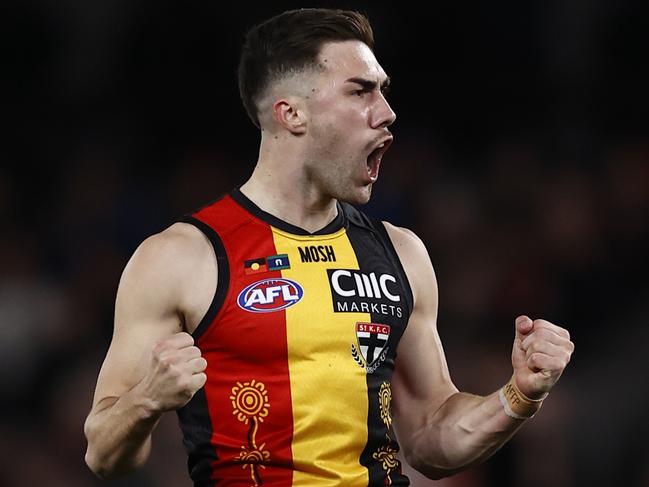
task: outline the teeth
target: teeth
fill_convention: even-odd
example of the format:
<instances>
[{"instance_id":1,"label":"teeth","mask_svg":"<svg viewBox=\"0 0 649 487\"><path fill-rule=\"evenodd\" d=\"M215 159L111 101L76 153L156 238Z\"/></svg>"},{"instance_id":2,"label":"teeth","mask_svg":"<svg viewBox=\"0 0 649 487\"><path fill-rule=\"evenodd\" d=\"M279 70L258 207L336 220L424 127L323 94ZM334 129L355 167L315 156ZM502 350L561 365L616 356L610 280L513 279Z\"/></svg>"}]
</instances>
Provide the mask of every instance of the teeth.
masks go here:
<instances>
[{"instance_id":1,"label":"teeth","mask_svg":"<svg viewBox=\"0 0 649 487\"><path fill-rule=\"evenodd\" d=\"M382 143L382 144L377 147L379 148L383 148L385 145L385 143Z\"/></svg>"}]
</instances>

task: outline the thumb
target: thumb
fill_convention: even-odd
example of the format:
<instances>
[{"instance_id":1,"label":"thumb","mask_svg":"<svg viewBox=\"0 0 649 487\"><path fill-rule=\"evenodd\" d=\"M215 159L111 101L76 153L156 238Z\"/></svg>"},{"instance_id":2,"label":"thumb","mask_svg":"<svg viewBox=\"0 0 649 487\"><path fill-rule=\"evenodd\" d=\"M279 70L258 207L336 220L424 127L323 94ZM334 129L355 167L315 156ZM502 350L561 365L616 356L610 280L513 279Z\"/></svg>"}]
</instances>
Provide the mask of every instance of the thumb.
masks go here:
<instances>
[{"instance_id":1,"label":"thumb","mask_svg":"<svg viewBox=\"0 0 649 487\"><path fill-rule=\"evenodd\" d=\"M528 334L533 330L533 322L527 315L521 315L516 318L515 322L515 326L516 338L520 338L521 340Z\"/></svg>"}]
</instances>

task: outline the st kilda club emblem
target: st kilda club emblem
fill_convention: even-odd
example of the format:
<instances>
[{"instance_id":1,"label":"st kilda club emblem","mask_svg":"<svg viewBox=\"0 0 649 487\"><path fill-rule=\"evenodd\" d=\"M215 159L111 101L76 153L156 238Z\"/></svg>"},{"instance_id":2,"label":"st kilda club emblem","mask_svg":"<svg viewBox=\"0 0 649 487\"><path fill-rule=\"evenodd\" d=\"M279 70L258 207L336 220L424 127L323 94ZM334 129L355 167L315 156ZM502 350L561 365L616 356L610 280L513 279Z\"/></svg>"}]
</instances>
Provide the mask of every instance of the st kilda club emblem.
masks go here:
<instances>
[{"instance_id":1,"label":"st kilda club emblem","mask_svg":"<svg viewBox=\"0 0 649 487\"><path fill-rule=\"evenodd\" d=\"M352 356L358 365L366 369L367 373L373 373L385 359L388 348L388 342L390 331L390 326L382 324L362 322L357 322L355 330L357 343L351 345L351 350Z\"/></svg>"}]
</instances>

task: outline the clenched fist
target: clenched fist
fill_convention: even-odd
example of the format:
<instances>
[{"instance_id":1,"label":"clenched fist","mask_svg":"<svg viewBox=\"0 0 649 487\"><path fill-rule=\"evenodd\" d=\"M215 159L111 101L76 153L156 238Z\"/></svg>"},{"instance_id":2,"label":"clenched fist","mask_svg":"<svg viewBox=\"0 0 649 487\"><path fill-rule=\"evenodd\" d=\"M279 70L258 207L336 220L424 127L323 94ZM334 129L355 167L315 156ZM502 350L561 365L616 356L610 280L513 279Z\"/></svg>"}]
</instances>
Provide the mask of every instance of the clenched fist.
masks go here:
<instances>
[{"instance_id":1,"label":"clenched fist","mask_svg":"<svg viewBox=\"0 0 649 487\"><path fill-rule=\"evenodd\" d=\"M512 354L512 363L514 370L514 379L520 391L529 398L534 399L542 398L556 383L569 362L575 346L571 341L569 331L542 319L531 320L528 316L519 316L515 323L516 332Z\"/></svg>"},{"instance_id":2,"label":"clenched fist","mask_svg":"<svg viewBox=\"0 0 649 487\"><path fill-rule=\"evenodd\" d=\"M142 392L150 401L154 410L161 412L180 408L189 402L195 393L206 383L207 377L205 373L207 362L201 355L201 351L194 344L193 337L187 333L181 332L156 343L151 353L146 374L138 386Z\"/></svg>"}]
</instances>

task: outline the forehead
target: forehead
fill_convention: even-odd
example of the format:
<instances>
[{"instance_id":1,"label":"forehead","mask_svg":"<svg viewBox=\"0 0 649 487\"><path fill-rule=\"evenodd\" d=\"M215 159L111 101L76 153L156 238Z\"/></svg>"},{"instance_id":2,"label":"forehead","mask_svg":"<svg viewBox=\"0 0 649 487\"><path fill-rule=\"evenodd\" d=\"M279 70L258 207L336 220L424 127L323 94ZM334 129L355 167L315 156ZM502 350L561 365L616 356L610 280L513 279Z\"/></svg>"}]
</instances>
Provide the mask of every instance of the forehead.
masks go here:
<instances>
[{"instance_id":1,"label":"forehead","mask_svg":"<svg viewBox=\"0 0 649 487\"><path fill-rule=\"evenodd\" d=\"M324 44L320 52L318 59L320 64L325 68L324 72L325 76L343 80L353 77L362 77L366 79L382 82L387 77L385 72L378 62L374 54L367 45L359 41L345 41L341 42L333 42Z\"/></svg>"}]
</instances>

